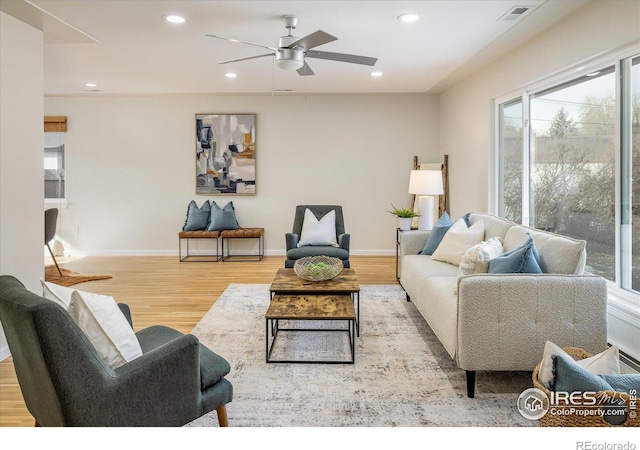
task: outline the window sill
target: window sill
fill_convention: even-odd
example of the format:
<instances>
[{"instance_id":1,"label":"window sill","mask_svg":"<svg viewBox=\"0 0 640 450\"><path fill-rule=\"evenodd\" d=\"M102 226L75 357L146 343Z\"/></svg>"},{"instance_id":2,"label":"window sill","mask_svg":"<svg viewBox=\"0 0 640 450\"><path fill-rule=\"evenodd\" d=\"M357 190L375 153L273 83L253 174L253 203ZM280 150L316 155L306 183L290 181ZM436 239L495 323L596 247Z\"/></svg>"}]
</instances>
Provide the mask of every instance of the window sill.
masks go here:
<instances>
[{"instance_id":1,"label":"window sill","mask_svg":"<svg viewBox=\"0 0 640 450\"><path fill-rule=\"evenodd\" d=\"M640 295L620 288L609 282L608 291L608 300L610 305L623 312L635 318L636 320L640 321Z\"/></svg>"},{"instance_id":2,"label":"window sill","mask_svg":"<svg viewBox=\"0 0 640 450\"><path fill-rule=\"evenodd\" d=\"M48 207L49 206L63 206L66 208L69 204L67 200L66 199L62 199L46 198L48 199L44 199L44 205Z\"/></svg>"}]
</instances>

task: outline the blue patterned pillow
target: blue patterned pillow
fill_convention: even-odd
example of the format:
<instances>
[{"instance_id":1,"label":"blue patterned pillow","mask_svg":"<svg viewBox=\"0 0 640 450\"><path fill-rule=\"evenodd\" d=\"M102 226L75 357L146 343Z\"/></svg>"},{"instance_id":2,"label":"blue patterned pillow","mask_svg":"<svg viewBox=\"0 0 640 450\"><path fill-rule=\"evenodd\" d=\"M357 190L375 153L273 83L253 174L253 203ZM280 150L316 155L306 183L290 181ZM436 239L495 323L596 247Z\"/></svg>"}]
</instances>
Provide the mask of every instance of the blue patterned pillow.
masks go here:
<instances>
[{"instance_id":1,"label":"blue patterned pillow","mask_svg":"<svg viewBox=\"0 0 640 450\"><path fill-rule=\"evenodd\" d=\"M557 355L552 355L554 380L553 378L552 390L556 392L587 392L610 391L614 390L611 385L600 376L592 373L581 367L569 357Z\"/></svg>"},{"instance_id":2,"label":"blue patterned pillow","mask_svg":"<svg viewBox=\"0 0 640 450\"><path fill-rule=\"evenodd\" d=\"M195 201L192 200L189 204L187 212L187 216L183 227L183 231L188 231L205 230L208 226L211 207L208 199L203 203L202 207L198 207Z\"/></svg>"},{"instance_id":3,"label":"blue patterned pillow","mask_svg":"<svg viewBox=\"0 0 640 450\"><path fill-rule=\"evenodd\" d=\"M209 225L206 231L220 231L241 228L238 223L235 215L235 211L232 202L228 202L221 210L214 200L211 206L211 212Z\"/></svg>"},{"instance_id":4,"label":"blue patterned pillow","mask_svg":"<svg viewBox=\"0 0 640 450\"><path fill-rule=\"evenodd\" d=\"M531 235L528 240L521 246L504 254L490 260L488 273L543 273L541 266L541 262Z\"/></svg>"},{"instance_id":5,"label":"blue patterned pillow","mask_svg":"<svg viewBox=\"0 0 640 450\"><path fill-rule=\"evenodd\" d=\"M640 374L636 373L632 374L606 375L599 375L602 379L608 383L612 387L614 391L628 393L628 394L634 389L636 393L640 392Z\"/></svg>"},{"instance_id":6,"label":"blue patterned pillow","mask_svg":"<svg viewBox=\"0 0 640 450\"><path fill-rule=\"evenodd\" d=\"M447 212L444 212L434 226L423 249L419 254L426 255L432 255L440 244L446 233L453 224Z\"/></svg>"}]
</instances>

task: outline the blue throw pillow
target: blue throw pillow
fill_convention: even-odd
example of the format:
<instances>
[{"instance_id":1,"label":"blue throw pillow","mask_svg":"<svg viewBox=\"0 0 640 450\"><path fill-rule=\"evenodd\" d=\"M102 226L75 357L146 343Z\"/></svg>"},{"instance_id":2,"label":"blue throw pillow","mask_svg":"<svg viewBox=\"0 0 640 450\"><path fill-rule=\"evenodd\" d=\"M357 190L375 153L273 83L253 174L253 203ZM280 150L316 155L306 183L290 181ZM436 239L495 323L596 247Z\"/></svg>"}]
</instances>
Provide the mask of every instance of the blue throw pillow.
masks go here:
<instances>
[{"instance_id":1,"label":"blue throw pillow","mask_svg":"<svg viewBox=\"0 0 640 450\"><path fill-rule=\"evenodd\" d=\"M592 373L581 367L569 357L554 354L552 356L554 377L551 389L556 392L587 392L610 391L614 390L611 385L600 376Z\"/></svg>"},{"instance_id":2,"label":"blue throw pillow","mask_svg":"<svg viewBox=\"0 0 640 450\"><path fill-rule=\"evenodd\" d=\"M470 216L471 212L467 213L462 217L465 222L467 225L467 227L470 227L471 225L470 220Z\"/></svg>"},{"instance_id":3,"label":"blue throw pillow","mask_svg":"<svg viewBox=\"0 0 640 450\"><path fill-rule=\"evenodd\" d=\"M640 374L635 373L631 374L607 375L598 375L612 387L614 391L627 393L628 394L635 389L636 393L640 392Z\"/></svg>"},{"instance_id":4,"label":"blue throw pillow","mask_svg":"<svg viewBox=\"0 0 640 450\"><path fill-rule=\"evenodd\" d=\"M183 231L188 231L205 230L208 226L211 208L209 200L205 201L200 208L197 206L196 202L192 200L188 206L187 215L183 229Z\"/></svg>"},{"instance_id":5,"label":"blue throw pillow","mask_svg":"<svg viewBox=\"0 0 640 450\"><path fill-rule=\"evenodd\" d=\"M489 265L488 273L543 273L541 266L541 262L531 235L528 240L521 246L504 254L490 260Z\"/></svg>"},{"instance_id":6,"label":"blue throw pillow","mask_svg":"<svg viewBox=\"0 0 640 450\"><path fill-rule=\"evenodd\" d=\"M228 202L221 210L214 200L211 206L211 212L209 226L207 227L207 231L220 231L241 228L238 223L235 215L235 211L232 202Z\"/></svg>"},{"instance_id":7,"label":"blue throw pillow","mask_svg":"<svg viewBox=\"0 0 640 450\"><path fill-rule=\"evenodd\" d=\"M444 212L434 226L423 249L419 254L426 255L432 255L435 251L439 245L443 238L446 233L453 224L447 212Z\"/></svg>"}]
</instances>

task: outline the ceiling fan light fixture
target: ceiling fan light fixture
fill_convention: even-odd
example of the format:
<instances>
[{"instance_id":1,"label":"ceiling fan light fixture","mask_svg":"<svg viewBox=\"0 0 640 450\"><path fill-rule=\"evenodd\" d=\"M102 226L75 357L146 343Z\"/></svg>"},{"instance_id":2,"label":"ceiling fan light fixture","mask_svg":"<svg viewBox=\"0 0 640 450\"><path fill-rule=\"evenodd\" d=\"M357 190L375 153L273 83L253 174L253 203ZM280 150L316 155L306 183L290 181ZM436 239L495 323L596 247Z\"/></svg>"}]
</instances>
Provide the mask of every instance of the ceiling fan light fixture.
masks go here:
<instances>
[{"instance_id":1,"label":"ceiling fan light fixture","mask_svg":"<svg viewBox=\"0 0 640 450\"><path fill-rule=\"evenodd\" d=\"M171 23L179 24L183 23L187 20L183 17L178 15L172 14L168 14L163 16L163 19Z\"/></svg>"},{"instance_id":2,"label":"ceiling fan light fixture","mask_svg":"<svg viewBox=\"0 0 640 450\"><path fill-rule=\"evenodd\" d=\"M275 56L275 65L279 68L285 70L298 70L304 66L304 52L292 49L285 49L287 48L278 50Z\"/></svg>"},{"instance_id":3,"label":"ceiling fan light fixture","mask_svg":"<svg viewBox=\"0 0 640 450\"><path fill-rule=\"evenodd\" d=\"M415 13L406 13L397 17L398 20L407 23L409 23L417 21L421 18L420 17L419 15Z\"/></svg>"}]
</instances>

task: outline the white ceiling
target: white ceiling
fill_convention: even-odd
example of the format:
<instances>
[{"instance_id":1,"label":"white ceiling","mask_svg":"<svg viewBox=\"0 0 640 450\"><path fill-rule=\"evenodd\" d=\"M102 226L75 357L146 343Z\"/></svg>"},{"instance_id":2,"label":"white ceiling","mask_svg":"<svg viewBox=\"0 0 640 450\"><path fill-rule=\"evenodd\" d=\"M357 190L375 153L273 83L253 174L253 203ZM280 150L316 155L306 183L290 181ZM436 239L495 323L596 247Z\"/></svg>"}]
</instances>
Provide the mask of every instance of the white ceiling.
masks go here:
<instances>
[{"instance_id":1,"label":"white ceiling","mask_svg":"<svg viewBox=\"0 0 640 450\"><path fill-rule=\"evenodd\" d=\"M267 93L282 90L297 92L436 92L525 42L585 4L587 0L560 0L334 1L245 1L64 0L30 0L25 7L38 10L45 35L45 94L74 94L96 90L100 93ZM301 19L293 35L303 37L320 29L337 37L337 41L320 46L317 50L378 57L375 67L315 59L306 60L316 75L303 77L296 73L274 68L272 58L263 58L223 65L217 62L267 53L266 49L207 37L204 34L213 34L276 47L278 37L288 34L280 18L285 14L295 14ZM501 17L515 6L535 7L530 13L516 21L500 21ZM407 12L419 13L421 18L418 22L406 24L397 20L397 16ZM170 13L183 15L187 22L177 25L163 21L162 16ZM382 71L384 76L376 78L369 76L372 70ZM19 0L2 0L3 11L11 12L6 4ZM228 79L223 76L228 71L236 72L238 78ZM97 88L84 87L87 82L96 82Z\"/></svg>"}]
</instances>

